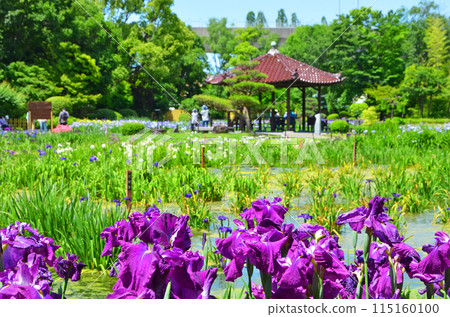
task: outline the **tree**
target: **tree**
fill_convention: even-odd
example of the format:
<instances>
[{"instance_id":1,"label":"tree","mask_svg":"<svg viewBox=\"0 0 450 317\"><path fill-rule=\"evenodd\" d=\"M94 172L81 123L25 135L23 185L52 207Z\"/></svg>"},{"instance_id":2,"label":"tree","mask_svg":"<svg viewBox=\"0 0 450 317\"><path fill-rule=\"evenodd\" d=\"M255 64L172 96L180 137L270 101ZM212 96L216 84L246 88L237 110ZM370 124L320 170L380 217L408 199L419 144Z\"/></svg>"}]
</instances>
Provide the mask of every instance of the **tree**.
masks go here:
<instances>
[{"instance_id":1,"label":"tree","mask_svg":"<svg viewBox=\"0 0 450 317\"><path fill-rule=\"evenodd\" d=\"M438 69L447 64L449 55L449 50L447 34L446 30L444 27L444 23L440 17L428 17L427 22L428 27L425 31L425 35L424 40L427 46L428 60L427 65Z\"/></svg>"},{"instance_id":2,"label":"tree","mask_svg":"<svg viewBox=\"0 0 450 317\"><path fill-rule=\"evenodd\" d=\"M210 49L215 55L216 63L215 62L216 67L213 73L219 73L223 72L227 70L227 65L231 59L231 55L237 43L235 36L231 29L227 28L227 19L223 18L220 20L213 18L209 20L207 29L209 36L205 41L209 45Z\"/></svg>"},{"instance_id":3,"label":"tree","mask_svg":"<svg viewBox=\"0 0 450 317\"><path fill-rule=\"evenodd\" d=\"M366 103L362 102L358 103L354 103L350 106L348 110L351 116L358 118L359 118L364 110L368 109L368 105Z\"/></svg>"},{"instance_id":4,"label":"tree","mask_svg":"<svg viewBox=\"0 0 450 317\"><path fill-rule=\"evenodd\" d=\"M261 11L259 11L257 15L256 22L256 26L258 26L267 27L268 25L267 21L263 12Z\"/></svg>"},{"instance_id":5,"label":"tree","mask_svg":"<svg viewBox=\"0 0 450 317\"><path fill-rule=\"evenodd\" d=\"M309 64L316 62L313 66L320 67L327 58L326 50L333 41L332 35L328 26L316 24L312 26L304 25L297 27L294 32L287 39L284 47L280 49L281 52L291 57Z\"/></svg>"},{"instance_id":6,"label":"tree","mask_svg":"<svg viewBox=\"0 0 450 317\"><path fill-rule=\"evenodd\" d=\"M285 13L284 9L280 9L278 12L278 15L276 21L276 26L279 27L284 27L288 26L288 20Z\"/></svg>"},{"instance_id":7,"label":"tree","mask_svg":"<svg viewBox=\"0 0 450 317\"><path fill-rule=\"evenodd\" d=\"M390 11L384 16L381 11L364 8L352 10L349 15L340 15L338 19L333 21L330 26L333 38L337 39L328 52L322 69L336 73L341 72L347 79L341 84L333 88L340 92L343 104L349 104L355 96L361 96L366 88L382 85L398 86L403 79L406 62L403 48L408 32L407 26L401 22L401 13ZM345 32L349 25L353 26Z\"/></svg>"},{"instance_id":8,"label":"tree","mask_svg":"<svg viewBox=\"0 0 450 317\"><path fill-rule=\"evenodd\" d=\"M400 100L401 96L400 97L399 89L388 85L384 86L380 85L375 88L369 88L365 90L365 93L374 98L378 104L378 110L384 113L391 110L391 118L395 117L394 116L394 110L401 104Z\"/></svg>"},{"instance_id":9,"label":"tree","mask_svg":"<svg viewBox=\"0 0 450 317\"><path fill-rule=\"evenodd\" d=\"M246 61L241 60L231 72L235 75L225 81L231 86L226 87L230 95L231 103L235 109L242 110L246 123L247 131L252 133L251 118L251 111L255 111L262 106L256 97L263 92L273 91L273 86L259 81L268 76L258 72L255 68L258 64L258 62Z\"/></svg>"},{"instance_id":10,"label":"tree","mask_svg":"<svg viewBox=\"0 0 450 317\"><path fill-rule=\"evenodd\" d=\"M406 68L405 77L400 87L400 91L404 96L408 105L413 107L418 104L420 111L420 116L423 117L423 112L424 104L428 102L428 116L430 116L432 111L433 97L439 96L440 93L443 86L446 82L446 78L442 72L434 68L413 64Z\"/></svg>"},{"instance_id":11,"label":"tree","mask_svg":"<svg viewBox=\"0 0 450 317\"><path fill-rule=\"evenodd\" d=\"M13 62L8 66L6 74L6 79L15 89L25 95L28 101L45 101L48 97L55 96L61 93L63 89L57 86L51 75L43 68L36 65L29 66L23 62Z\"/></svg>"},{"instance_id":12,"label":"tree","mask_svg":"<svg viewBox=\"0 0 450 317\"><path fill-rule=\"evenodd\" d=\"M88 111L92 110L89 106L97 104L102 95L96 90L96 87L101 78L100 68L96 64L96 60L86 54L82 53L78 45L68 42L62 42L59 46L59 52L60 59L55 66L59 74L62 74L59 81L59 86L63 88L62 95L67 95L73 100L74 104L73 111L78 115L86 115Z\"/></svg>"},{"instance_id":13,"label":"tree","mask_svg":"<svg viewBox=\"0 0 450 317\"><path fill-rule=\"evenodd\" d=\"M256 20L255 13L253 11L249 11L251 12L248 12L246 19L246 25L247 27L252 26L256 26Z\"/></svg>"},{"instance_id":14,"label":"tree","mask_svg":"<svg viewBox=\"0 0 450 317\"><path fill-rule=\"evenodd\" d=\"M300 21L297 17L296 13L292 13L291 20L291 25L289 26L294 27L296 27L300 25Z\"/></svg>"},{"instance_id":15,"label":"tree","mask_svg":"<svg viewBox=\"0 0 450 317\"><path fill-rule=\"evenodd\" d=\"M183 23L171 10L173 0L153 0L144 8L140 22L133 25L129 35L123 44L126 50L131 53L134 59L129 61L130 74L129 79L133 96L134 108L142 115L147 115L157 107L162 110L177 105L182 96L189 96L198 92L205 76L203 70L206 66L203 47L196 34ZM192 74L189 69L196 69Z\"/></svg>"}]
</instances>

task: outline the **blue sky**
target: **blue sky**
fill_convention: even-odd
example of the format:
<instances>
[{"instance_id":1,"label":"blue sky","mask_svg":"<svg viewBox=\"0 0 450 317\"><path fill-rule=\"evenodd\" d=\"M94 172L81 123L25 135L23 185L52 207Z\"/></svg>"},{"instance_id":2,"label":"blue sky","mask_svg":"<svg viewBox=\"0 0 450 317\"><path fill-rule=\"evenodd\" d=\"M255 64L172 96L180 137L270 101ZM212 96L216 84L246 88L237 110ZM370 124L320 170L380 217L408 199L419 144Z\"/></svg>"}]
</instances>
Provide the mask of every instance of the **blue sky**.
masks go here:
<instances>
[{"instance_id":1,"label":"blue sky","mask_svg":"<svg viewBox=\"0 0 450 317\"><path fill-rule=\"evenodd\" d=\"M219 18L226 17L229 21L228 26L232 23L238 27L244 26L246 16L249 11L263 12L270 26L275 26L275 22L278 10L282 8L284 9L289 20L294 11L302 24L315 24L321 21L323 15L329 22L333 20L339 12L339 2L340 4L340 13L347 13L358 5L367 7L374 3L371 8L385 12L403 7L409 8L418 4L421 0L274 0L270 1L264 0L174 0L174 5L172 9L182 21L192 26L207 26L209 18ZM442 0L434 0L440 7L441 13L448 16L450 13L450 2Z\"/></svg>"}]
</instances>

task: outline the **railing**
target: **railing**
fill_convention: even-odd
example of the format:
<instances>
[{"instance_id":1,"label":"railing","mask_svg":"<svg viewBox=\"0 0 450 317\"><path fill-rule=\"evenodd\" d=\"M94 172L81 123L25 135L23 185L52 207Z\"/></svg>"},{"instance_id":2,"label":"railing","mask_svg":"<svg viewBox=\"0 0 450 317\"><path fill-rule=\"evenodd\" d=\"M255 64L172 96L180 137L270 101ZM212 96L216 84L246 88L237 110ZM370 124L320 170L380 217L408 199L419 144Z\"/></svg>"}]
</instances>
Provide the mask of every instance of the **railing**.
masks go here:
<instances>
[{"instance_id":1,"label":"railing","mask_svg":"<svg viewBox=\"0 0 450 317\"><path fill-rule=\"evenodd\" d=\"M26 130L27 128L27 120L25 119L10 118L8 121L9 126L10 126L15 129L21 129Z\"/></svg>"}]
</instances>

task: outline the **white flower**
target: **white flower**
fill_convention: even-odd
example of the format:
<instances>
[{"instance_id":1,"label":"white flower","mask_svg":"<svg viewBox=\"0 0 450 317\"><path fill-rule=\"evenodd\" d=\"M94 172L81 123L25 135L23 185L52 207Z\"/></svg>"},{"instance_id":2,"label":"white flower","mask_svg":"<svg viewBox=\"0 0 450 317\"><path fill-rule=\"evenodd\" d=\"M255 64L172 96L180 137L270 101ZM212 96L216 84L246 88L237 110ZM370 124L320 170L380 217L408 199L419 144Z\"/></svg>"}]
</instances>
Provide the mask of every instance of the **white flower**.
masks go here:
<instances>
[{"instance_id":1,"label":"white flower","mask_svg":"<svg viewBox=\"0 0 450 317\"><path fill-rule=\"evenodd\" d=\"M102 148L106 148L106 145L104 144L102 144Z\"/></svg>"},{"instance_id":2,"label":"white flower","mask_svg":"<svg viewBox=\"0 0 450 317\"><path fill-rule=\"evenodd\" d=\"M90 148L93 149L95 148L95 145L91 145Z\"/></svg>"}]
</instances>

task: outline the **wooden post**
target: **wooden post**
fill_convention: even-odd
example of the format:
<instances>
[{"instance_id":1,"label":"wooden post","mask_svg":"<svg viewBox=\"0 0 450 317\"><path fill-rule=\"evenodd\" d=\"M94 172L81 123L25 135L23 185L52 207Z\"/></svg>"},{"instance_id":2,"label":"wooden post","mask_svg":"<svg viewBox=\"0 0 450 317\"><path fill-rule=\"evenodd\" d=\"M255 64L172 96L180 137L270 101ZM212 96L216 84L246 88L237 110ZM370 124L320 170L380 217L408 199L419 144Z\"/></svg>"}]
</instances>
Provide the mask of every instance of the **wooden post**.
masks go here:
<instances>
[{"instance_id":1,"label":"wooden post","mask_svg":"<svg viewBox=\"0 0 450 317\"><path fill-rule=\"evenodd\" d=\"M201 167L204 168L205 166L205 157L204 159L205 151L205 145L201 147Z\"/></svg>"},{"instance_id":2,"label":"wooden post","mask_svg":"<svg viewBox=\"0 0 450 317\"><path fill-rule=\"evenodd\" d=\"M52 132L53 128L53 113L51 110L50 114L51 112L50 125L51 127L50 132Z\"/></svg>"},{"instance_id":3,"label":"wooden post","mask_svg":"<svg viewBox=\"0 0 450 317\"><path fill-rule=\"evenodd\" d=\"M232 126L231 119L230 117L231 113L230 111L227 111L227 126L230 127Z\"/></svg>"},{"instance_id":4,"label":"wooden post","mask_svg":"<svg viewBox=\"0 0 450 317\"><path fill-rule=\"evenodd\" d=\"M321 113L321 88L319 85L318 90L318 113Z\"/></svg>"},{"instance_id":5,"label":"wooden post","mask_svg":"<svg viewBox=\"0 0 450 317\"><path fill-rule=\"evenodd\" d=\"M126 190L127 204L127 208L129 212L131 209L132 190L132 172L131 170L127 170L126 173L127 191Z\"/></svg>"},{"instance_id":6,"label":"wooden post","mask_svg":"<svg viewBox=\"0 0 450 317\"><path fill-rule=\"evenodd\" d=\"M356 166L357 162L357 141L354 142L353 151L353 165Z\"/></svg>"},{"instance_id":7,"label":"wooden post","mask_svg":"<svg viewBox=\"0 0 450 317\"><path fill-rule=\"evenodd\" d=\"M27 129L30 130L31 128L31 111L28 111L28 116L27 125Z\"/></svg>"}]
</instances>

